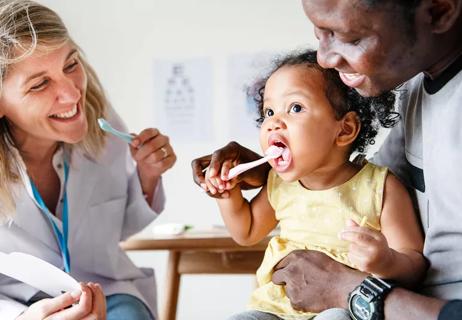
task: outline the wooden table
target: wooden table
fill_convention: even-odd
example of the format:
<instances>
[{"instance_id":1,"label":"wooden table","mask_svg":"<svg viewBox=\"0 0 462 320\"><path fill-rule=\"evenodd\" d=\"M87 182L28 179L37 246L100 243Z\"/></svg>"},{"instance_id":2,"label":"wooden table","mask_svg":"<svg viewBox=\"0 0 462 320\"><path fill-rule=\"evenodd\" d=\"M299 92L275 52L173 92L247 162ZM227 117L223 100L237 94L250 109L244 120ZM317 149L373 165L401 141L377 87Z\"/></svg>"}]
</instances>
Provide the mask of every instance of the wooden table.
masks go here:
<instances>
[{"instance_id":1,"label":"wooden table","mask_svg":"<svg viewBox=\"0 0 462 320\"><path fill-rule=\"evenodd\" d=\"M258 244L248 247L241 246L234 242L227 232L223 228L206 230L190 230L180 235L172 236L135 236L120 244L124 250L169 250L165 295L166 294L165 304L161 312L161 320L175 320L180 285L181 275L186 274L254 274L262 260L264 252L269 240L270 236Z\"/></svg>"}]
</instances>

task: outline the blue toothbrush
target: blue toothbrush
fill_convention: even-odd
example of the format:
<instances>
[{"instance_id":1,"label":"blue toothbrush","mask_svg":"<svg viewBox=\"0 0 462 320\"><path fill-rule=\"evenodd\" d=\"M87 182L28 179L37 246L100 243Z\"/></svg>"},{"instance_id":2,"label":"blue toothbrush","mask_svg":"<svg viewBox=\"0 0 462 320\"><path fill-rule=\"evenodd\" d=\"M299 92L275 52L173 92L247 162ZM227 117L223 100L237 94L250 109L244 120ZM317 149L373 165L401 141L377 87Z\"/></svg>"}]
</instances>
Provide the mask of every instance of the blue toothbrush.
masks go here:
<instances>
[{"instance_id":1,"label":"blue toothbrush","mask_svg":"<svg viewBox=\"0 0 462 320\"><path fill-rule=\"evenodd\" d=\"M131 143L133 139L133 138L130 134L119 131L115 129L111 126L109 122L102 118L98 118L98 123L101 129L116 136L121 139L128 143Z\"/></svg>"}]
</instances>

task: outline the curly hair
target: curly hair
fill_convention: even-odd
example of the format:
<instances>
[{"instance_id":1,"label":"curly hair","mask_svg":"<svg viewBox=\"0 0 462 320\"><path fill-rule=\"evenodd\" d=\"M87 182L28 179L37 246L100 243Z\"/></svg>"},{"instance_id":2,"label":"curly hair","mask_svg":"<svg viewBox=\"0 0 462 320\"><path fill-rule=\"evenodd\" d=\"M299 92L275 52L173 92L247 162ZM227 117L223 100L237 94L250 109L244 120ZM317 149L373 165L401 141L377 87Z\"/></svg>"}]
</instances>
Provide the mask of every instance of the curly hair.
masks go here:
<instances>
[{"instance_id":1,"label":"curly hair","mask_svg":"<svg viewBox=\"0 0 462 320\"><path fill-rule=\"evenodd\" d=\"M334 69L324 69L317 63L316 50L305 50L300 52L296 51L284 57L275 60L272 70L265 76L257 81L249 88L248 94L255 100L260 118L256 120L259 128L264 120L263 107L263 102L266 82L272 74L282 67L287 66L305 66L317 70L323 75L326 85L326 90L325 94L333 109L337 120L341 119L347 113L351 111L355 112L360 120L361 126L359 134L351 147L350 152L356 151L363 153L368 145L374 144L379 127L390 128L396 124L400 117L398 113L394 111L395 94L390 91L382 94L376 97L363 97L355 90L345 85L341 80L338 72Z\"/></svg>"}]
</instances>

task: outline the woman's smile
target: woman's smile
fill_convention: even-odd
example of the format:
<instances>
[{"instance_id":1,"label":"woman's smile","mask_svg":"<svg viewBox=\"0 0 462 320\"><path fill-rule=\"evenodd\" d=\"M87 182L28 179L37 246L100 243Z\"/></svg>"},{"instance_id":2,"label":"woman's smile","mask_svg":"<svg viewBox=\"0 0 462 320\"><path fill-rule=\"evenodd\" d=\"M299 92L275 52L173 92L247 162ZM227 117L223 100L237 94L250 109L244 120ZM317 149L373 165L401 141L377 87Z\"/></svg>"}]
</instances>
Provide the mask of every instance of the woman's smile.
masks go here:
<instances>
[{"instance_id":1,"label":"woman's smile","mask_svg":"<svg viewBox=\"0 0 462 320\"><path fill-rule=\"evenodd\" d=\"M80 104L75 104L72 108L66 111L61 112L50 115L49 118L50 118L57 121L62 121L67 122L75 120L81 115L80 109Z\"/></svg>"}]
</instances>

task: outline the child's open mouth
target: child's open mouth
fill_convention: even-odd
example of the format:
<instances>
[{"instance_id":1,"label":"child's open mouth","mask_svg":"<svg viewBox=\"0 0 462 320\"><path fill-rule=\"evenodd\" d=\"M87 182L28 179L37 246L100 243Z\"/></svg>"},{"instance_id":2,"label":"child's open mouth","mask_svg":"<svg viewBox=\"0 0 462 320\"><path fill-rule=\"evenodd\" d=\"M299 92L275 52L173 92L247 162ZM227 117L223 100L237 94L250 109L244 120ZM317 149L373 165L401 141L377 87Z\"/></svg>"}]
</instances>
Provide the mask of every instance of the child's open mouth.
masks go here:
<instances>
[{"instance_id":1,"label":"child's open mouth","mask_svg":"<svg viewBox=\"0 0 462 320\"><path fill-rule=\"evenodd\" d=\"M277 172L282 172L286 171L289 167L291 163L292 157L289 149L285 143L279 140L275 140L271 142L271 145L274 145L278 147L283 148L283 152L282 152L281 156L273 160L275 165L274 167Z\"/></svg>"}]
</instances>

